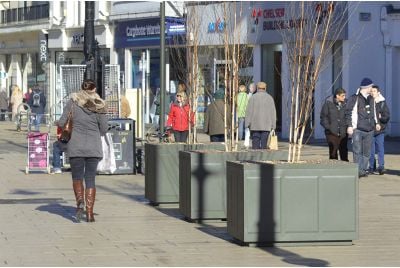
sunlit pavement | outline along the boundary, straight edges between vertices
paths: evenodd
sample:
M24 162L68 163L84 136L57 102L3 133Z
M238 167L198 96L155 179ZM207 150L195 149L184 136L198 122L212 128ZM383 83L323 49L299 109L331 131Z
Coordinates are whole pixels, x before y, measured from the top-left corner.
M387 151L386 160L387 173L383 175L373 175L359 180L359 239L351 246L312 246L269 248L246 247L237 245L227 233L225 221L211 221L204 224L191 223L184 221L176 205L157 207L150 206L144 196L144 175L103 175L97 177L97 196L94 210L96 219L95 223L76 223L74 218L75 206L70 173L49 175L41 172L25 175L27 152L26 131L16 132L14 124L0 121L0 266L300 266L400 266L400 158L398 154L400 150L400 142L397 138L386 142ZM323 141L304 146L304 158L326 158L328 149ZM280 142L281 149L287 148L287 144ZM201 135L201 141L207 141L208 137Z

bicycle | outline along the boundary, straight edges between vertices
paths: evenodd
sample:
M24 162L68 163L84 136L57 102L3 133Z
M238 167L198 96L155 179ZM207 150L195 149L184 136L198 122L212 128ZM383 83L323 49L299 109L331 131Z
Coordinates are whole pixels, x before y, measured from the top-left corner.
M146 139L147 142L151 143L160 142L167 143L171 143L173 142L170 128L165 128L167 129L163 132L165 133L161 133L158 127L156 128L151 128L147 131L145 135Z

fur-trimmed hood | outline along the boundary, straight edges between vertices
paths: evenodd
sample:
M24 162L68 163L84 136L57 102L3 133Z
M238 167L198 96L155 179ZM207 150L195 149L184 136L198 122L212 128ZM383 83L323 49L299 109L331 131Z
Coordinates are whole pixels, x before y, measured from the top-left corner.
M84 90L80 90L79 92L73 93L71 95L71 99L79 106L93 112L100 113L106 113L107 108L106 106L106 102L102 99L100 97L97 93L93 92L94 93L90 93Z

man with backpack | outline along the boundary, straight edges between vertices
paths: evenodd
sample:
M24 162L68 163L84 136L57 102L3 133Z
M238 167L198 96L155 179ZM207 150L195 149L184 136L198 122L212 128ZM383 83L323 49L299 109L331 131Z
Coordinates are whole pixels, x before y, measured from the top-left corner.
M34 126L34 130L36 131L40 131L40 126L41 120L45 110L46 104L46 98L44 94L41 90L38 85L35 85L29 99L28 103L31 109L32 115L32 123Z

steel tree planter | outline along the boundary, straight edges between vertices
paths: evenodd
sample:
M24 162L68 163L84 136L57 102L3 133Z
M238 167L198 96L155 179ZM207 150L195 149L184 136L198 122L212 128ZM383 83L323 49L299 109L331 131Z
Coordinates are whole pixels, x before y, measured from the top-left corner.
M227 181L228 215L227 219L228 233L238 240L244 243L265 243L272 244L279 243L286 244L309 243L349 244L358 237L358 170L356 164L337 161L327 161L323 163L276 163L254 162L227 162Z
M179 202L179 151L186 150L191 150L209 148L223 148L223 144L219 143L203 144L166 143L154 144L147 144L145 146L145 198L154 204L167 203L175 203Z
M266 150L254 150L235 152L229 152L213 150L205 151L181 151L179 154L179 186L180 196L179 207L180 211L187 219L192 220L217 219L226 219L226 161L231 160L278 160L287 159L287 152Z

